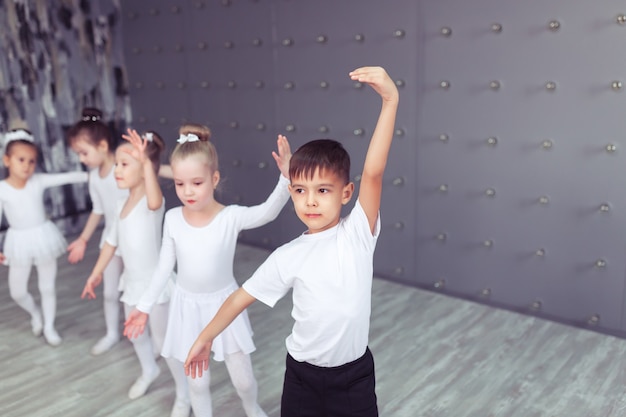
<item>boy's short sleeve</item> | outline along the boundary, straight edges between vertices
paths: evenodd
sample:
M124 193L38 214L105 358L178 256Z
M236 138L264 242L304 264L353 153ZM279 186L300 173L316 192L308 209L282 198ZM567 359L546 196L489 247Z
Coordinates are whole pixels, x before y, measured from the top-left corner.
M378 213L376 222L374 232L371 231L367 217L358 199L357 200L354 207L350 213L345 219L342 226L347 232L348 236L353 236L356 241L360 242L365 246L367 250L373 252L380 233L380 212Z
M278 250L272 253L266 260L242 286L244 290L254 298L271 307L288 292L292 285L293 278L287 279L281 271L280 262L279 260L280 256Z

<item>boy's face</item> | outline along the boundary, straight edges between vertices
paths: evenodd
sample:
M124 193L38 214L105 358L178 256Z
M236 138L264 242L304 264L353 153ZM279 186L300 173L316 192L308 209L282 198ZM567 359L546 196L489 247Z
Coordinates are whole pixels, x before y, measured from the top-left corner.
M299 218L308 228L308 233L317 233L331 228L338 224L341 213L341 207L349 202L354 190L354 183L345 184L334 172L322 171L318 169L310 179L303 176L292 178L289 188L296 213Z

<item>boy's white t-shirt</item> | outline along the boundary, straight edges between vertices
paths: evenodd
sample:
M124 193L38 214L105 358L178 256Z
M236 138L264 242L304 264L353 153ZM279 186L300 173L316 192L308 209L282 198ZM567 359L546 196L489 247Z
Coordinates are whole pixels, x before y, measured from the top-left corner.
M287 350L295 360L323 367L336 367L355 360L363 355L368 344L369 324L371 308L371 290L373 274L373 256L380 229L380 217L377 221L373 235L365 213L358 200L351 213L332 228L315 234L304 234L274 251L243 286L250 295L271 307L293 287L293 303L292 316L295 321L292 332L286 339Z

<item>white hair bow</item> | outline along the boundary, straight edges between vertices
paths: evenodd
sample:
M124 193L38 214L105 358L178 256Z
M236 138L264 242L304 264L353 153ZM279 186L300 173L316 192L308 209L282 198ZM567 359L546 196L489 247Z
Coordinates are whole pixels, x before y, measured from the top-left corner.
M145 141L152 142L153 142L153 136L154 136L152 132L146 132L142 137Z
M194 134L186 134L188 135L181 134L178 139L177 142L180 144L182 144L186 142L193 142L198 141L200 140L198 136Z
M20 140L24 140L29 142L34 143L34 137L30 133L23 129L19 129L8 132L4 136L4 143L5 147L12 141Z

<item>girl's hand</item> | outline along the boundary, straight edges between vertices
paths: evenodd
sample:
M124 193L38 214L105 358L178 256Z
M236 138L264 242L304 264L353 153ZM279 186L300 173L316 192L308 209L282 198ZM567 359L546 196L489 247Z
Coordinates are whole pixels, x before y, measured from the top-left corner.
M396 85L387 73L383 67L361 67L349 73L350 78L355 81L368 84L379 94L384 101L398 101L399 95Z
M280 171L283 176L289 179L289 162L292 155L289 143L286 137L282 135L278 135L277 142L277 146L278 154L273 150L272 155L275 160Z
M95 288L102 282L102 277L101 273L96 275L91 275L88 279L83 290L81 297L83 299L87 298L90 299L96 299Z
M204 371L208 370L209 364L209 356L211 349L212 341L204 342L199 339L197 339L192 346L184 364L185 374L194 378L198 377L198 378L202 377Z
M143 334L148 318L148 314L142 312L135 308L129 313L129 314L124 324L124 328L123 335L131 339L139 337L139 335Z
M123 134L122 137L133 145L133 151L128 151L132 157L136 159L142 164L148 159L146 155L147 140L144 140L138 133L135 129L127 129L128 134Z
M71 264L75 264L79 262L84 258L84 254L86 249L87 243L84 239L78 238L69 245L67 249L69 253L68 260Z

